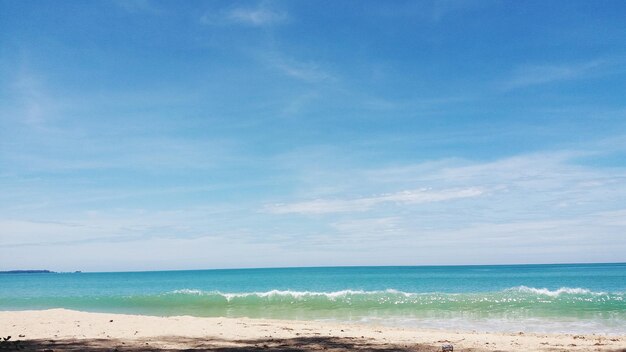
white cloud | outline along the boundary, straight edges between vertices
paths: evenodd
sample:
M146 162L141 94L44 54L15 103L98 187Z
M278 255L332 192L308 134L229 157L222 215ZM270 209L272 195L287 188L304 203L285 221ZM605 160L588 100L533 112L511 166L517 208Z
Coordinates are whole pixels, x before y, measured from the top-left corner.
M271 9L264 6L260 6L258 7L239 7L226 10L206 13L201 19L201 22L208 25L221 25L236 24L257 27L276 25L288 22L290 17L286 11Z
M414 204L421 203L438 202L450 200L481 196L485 192L478 188L466 188L464 189L458 189L432 190L426 189L410 190L387 194L369 197L343 200L339 199L332 199L328 200L320 199L310 201L285 204L278 204L266 206L265 210L270 213L277 214L299 213L300 214L319 214L343 212L353 212L369 210L378 205L386 203Z

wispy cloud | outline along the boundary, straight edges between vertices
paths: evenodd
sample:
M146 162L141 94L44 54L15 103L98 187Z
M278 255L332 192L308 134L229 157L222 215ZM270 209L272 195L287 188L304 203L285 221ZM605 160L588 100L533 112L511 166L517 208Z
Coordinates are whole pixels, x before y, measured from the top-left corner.
M127 111L140 107L144 109L155 101L166 101L173 98L168 94L124 92L127 97L115 93L104 95L85 92L71 94L58 92L55 88L59 82L50 81L47 76L25 65L16 71L6 88L9 99L0 109L0 122L7 126L0 134L4 134L0 140L0 169L10 169L22 172L76 172L82 170L103 170L110 169L127 170L140 168L165 171L183 168L204 169L215 167L216 163L223 165L224 159L217 161L222 155L231 154L227 150L235 146L236 142L220 138L205 139L164 136L147 131L158 116L153 116L150 124L139 118L125 119L123 128L116 128L122 124L113 123L106 126L106 133L95 127L104 121L110 121L120 117L104 113L97 118L85 117L90 109L105 111L121 111L120 115L126 115ZM145 134L129 137L132 130L142 130Z
M210 25L223 25L234 24L258 27L268 26L282 24L288 22L290 18L286 11L270 8L262 4L257 7L237 7L226 10L209 12L202 16L201 21L203 24Z
M286 12L272 10L265 8L238 8L230 11L229 14L229 19L235 22L257 26L271 25L285 22L289 18Z
M271 69L281 73L283 75L297 80L312 83L333 80L335 77L326 70L321 63L310 60L296 59L283 54L277 51L261 51L256 54L256 58L261 63Z
M151 0L114 0L113 3L122 9L128 12L133 13L150 13L155 14L160 12Z
M478 188L467 188L463 189L430 190L426 189L410 190L394 193L362 198L340 200L342 199L327 200L321 199L310 201L285 204L277 204L268 206L264 209L269 213L280 214L296 213L303 214L319 214L343 212L351 212L368 210L380 204L388 203L411 204L436 202L480 196L484 191Z
M300 94L290 100L282 111L286 115L295 115L301 113L305 107L309 105L318 98L320 94L316 92L306 92L308 93Z
M388 17L417 19L421 21L436 24L456 15L466 15L483 9L497 6L499 2L491 0L468 0L464 1L452 0L433 0L429 1L392 2L390 3L383 2L377 3L376 11L375 15Z
M227 141L195 141L155 137L130 139L110 144L111 137L93 136L89 135L85 136L61 130L56 132L38 133L44 137L65 138L61 141L33 140L28 146L9 145L0 152L5 164L25 172L45 172L60 173L86 171L123 170L127 171L134 170L169 172L185 169L202 170L215 169L217 165L223 166L229 162L236 162L234 158L224 158L232 153L228 151L234 145ZM82 145L78 150L75 145Z
M447 16L453 13L462 12L460 13L467 12L479 9L493 5L494 2L490 0L480 1L470 0L466 1L450 0L437 0L432 2L432 7L430 13L430 19L436 22L440 21Z
M46 121L58 108L59 103L51 97L42 77L36 74L31 70L23 66L17 73L12 86L12 92L15 99L16 109L15 113L11 115L18 119L20 123L24 124L31 128L42 129L46 126Z
M67 244L87 242L120 242L141 239L168 238L195 238L229 232L234 228L227 219L233 216L233 209L227 206L221 207L190 207L182 209L168 210L149 210L142 208L124 208L101 210L86 210L82 209L65 215L63 220L34 220L27 215L24 219L0 218L0 238L3 240L0 247L37 245L46 244ZM221 215L221 222L211 218Z
M600 69L606 66L608 62L604 60L594 60L588 62L569 64L555 64L529 65L518 67L506 81L503 85L504 90L509 90L537 85L548 84L554 82L584 78L594 74L598 73Z
M330 78L330 75L322 70L318 64L311 62L299 62L292 60L274 59L270 61L271 65L279 70L286 75L293 78L310 82L318 82Z

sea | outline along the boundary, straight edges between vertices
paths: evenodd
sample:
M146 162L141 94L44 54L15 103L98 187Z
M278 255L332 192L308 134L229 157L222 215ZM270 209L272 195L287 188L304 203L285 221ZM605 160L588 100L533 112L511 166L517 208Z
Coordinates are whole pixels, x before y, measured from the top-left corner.
M0 310L24 310L62 308L92 312L106 312L163 316L188 315L202 317L240 317L348 322L420 328L474 331L626 334L626 263L607 264L511 265L486 266L336 267L249 269L132 272L0 274Z

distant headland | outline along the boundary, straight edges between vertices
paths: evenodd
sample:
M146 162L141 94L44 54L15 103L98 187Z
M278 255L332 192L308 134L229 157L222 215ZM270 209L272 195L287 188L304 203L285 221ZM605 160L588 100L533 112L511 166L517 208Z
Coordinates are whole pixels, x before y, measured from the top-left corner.
M48 270L11 270L7 271L0 271L0 274L31 274L50 273L56 273L56 272Z

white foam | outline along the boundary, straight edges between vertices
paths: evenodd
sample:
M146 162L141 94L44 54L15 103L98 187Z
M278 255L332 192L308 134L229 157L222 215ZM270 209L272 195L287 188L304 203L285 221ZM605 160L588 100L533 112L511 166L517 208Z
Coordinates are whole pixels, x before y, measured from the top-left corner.
M176 294L185 294L202 295L206 293L206 291L199 290L193 289L179 289L181 290L176 290L171 292L171 293Z
M243 298L252 296L265 298L268 297L291 297L295 298L312 297L325 297L331 300L342 298L353 295L367 295L390 294L400 295L407 297L414 295L413 293L409 293L393 289L389 289L382 291L347 290L342 290L330 292L310 291L277 290L273 290L262 292L227 293L225 293L218 291L205 291L194 289L181 289L170 292L176 294L203 295L219 295L229 300L236 298Z
M510 289L507 291L516 291L526 293L531 293L540 295L544 295L552 297L556 297L563 294L580 295L590 294L593 295L606 295L606 292L595 292L587 289L581 288L574 288L562 287L556 290L550 290L546 288L538 288L523 286L519 286Z
M444 293L438 292L412 293L391 289L371 291L349 289L329 292L315 291L275 290L260 292L225 293L218 291L206 291L195 289L182 289L169 292L175 294L204 295L215 295L224 297L228 301L239 298L256 297L263 298L282 297L298 299L307 298L323 297L329 300L337 300L346 298L352 296L371 296L382 295L401 296L405 298L423 296L431 296L430 300L449 300L464 294L481 296L486 293ZM564 287L554 290L524 286L517 286L498 292L503 293L522 293L546 296L551 297L557 297L563 295L591 295L595 296L608 295L608 292L597 292L582 288L574 288ZM493 297L482 297L481 300L491 300ZM621 297L615 297L616 300Z

